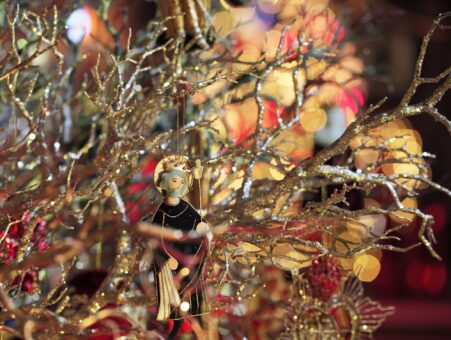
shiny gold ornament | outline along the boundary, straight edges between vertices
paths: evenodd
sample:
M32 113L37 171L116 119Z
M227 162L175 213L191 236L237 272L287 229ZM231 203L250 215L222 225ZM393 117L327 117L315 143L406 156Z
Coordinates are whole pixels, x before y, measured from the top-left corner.
M339 340L343 339L356 340L364 338L371 338L372 334L377 330L387 317L395 312L393 307L384 307L367 297L363 297L363 286L359 280L352 276L342 279L340 291L327 301L311 297L309 282L301 276L294 276L293 296L291 304L286 314L286 329L280 339L315 340Z

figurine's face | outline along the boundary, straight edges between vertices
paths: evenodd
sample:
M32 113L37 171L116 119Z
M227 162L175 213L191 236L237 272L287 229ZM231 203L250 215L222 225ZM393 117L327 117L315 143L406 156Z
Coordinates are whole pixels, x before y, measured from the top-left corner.
M181 197L183 194L183 190L185 186L185 181L183 177L176 175L172 175L174 176L169 177L168 181L166 185L167 189L166 190L166 195L170 197Z
M179 176L175 175L176 176L172 176L169 180L168 187L169 190L175 190L183 187L185 182L183 178Z
M173 197L182 197L186 191L187 187L187 176L180 172L172 171L174 172L167 172L162 175L162 180L159 186L164 190L166 196Z

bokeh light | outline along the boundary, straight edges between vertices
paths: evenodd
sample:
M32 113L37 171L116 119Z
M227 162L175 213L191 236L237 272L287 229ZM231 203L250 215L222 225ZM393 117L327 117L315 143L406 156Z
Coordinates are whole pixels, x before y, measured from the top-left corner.
M353 269L356 276L362 281L366 282L370 282L374 280L378 275L380 271L381 267L380 261L376 257L371 255L364 254L357 257L354 262Z
M93 26L91 17L87 9L81 8L74 11L69 17L67 21L67 36L70 41L75 44L80 44L85 37L90 35L92 31Z
M190 303L186 301L183 301L180 305L180 309L182 312L186 312L188 311L190 307Z
M425 213L432 215L434 219L434 224L433 226L434 230L438 232L443 229L446 224L448 220L448 214L446 209L444 205L440 203L436 202L438 203L432 203L428 205L423 209Z
M415 215L409 212L401 211L402 210L397 210L389 214L390 219L394 222L399 224L408 223L413 221L415 217ZM418 205L417 203L417 199L414 197L408 197L404 199L401 202L404 207L412 209L416 209Z
M416 260L409 263L406 269L406 279L409 289L417 294L426 293L427 295L436 296L443 292L447 278L447 271L446 266L442 263L429 263Z

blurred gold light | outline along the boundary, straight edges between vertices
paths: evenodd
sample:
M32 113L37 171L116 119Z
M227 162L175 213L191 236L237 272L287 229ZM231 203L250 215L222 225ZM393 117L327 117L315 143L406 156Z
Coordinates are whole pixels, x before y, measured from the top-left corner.
M210 123L211 129L209 129L209 132L213 134L215 140L218 141L225 141L227 138L227 131L226 127L224 123L218 116L216 113L210 113L207 118L212 122Z
M250 82L244 83L239 85L234 92L234 98L237 99L243 99L243 97L245 97L253 91L254 91L256 81L251 81Z
M357 168L362 168L369 163L379 161L383 161L380 167L385 174L390 175L402 174L411 175L423 174L420 166L427 169L427 165L422 158L410 159L411 155L419 155L422 150L422 142L421 137L418 132L412 129L409 122L404 120L397 120L386 124L379 128L370 131L366 137L359 136L351 141L350 146L354 151L360 146L364 144L371 147L378 146L387 149L387 151L379 150L358 150L355 154L355 163ZM405 185L408 189L424 187L424 184L417 182L419 181L400 178L395 180L397 183ZM404 162L400 164L399 160ZM369 170L375 171L374 168Z
M180 271L180 275L183 277L185 277L189 275L190 273L190 272L189 268L185 267L183 267Z
M367 233L366 227L357 221L350 220L346 224L346 230L342 232L338 235L339 240L338 238L335 242L336 251L340 252L345 253L357 247L363 242L363 238ZM353 259L344 258L340 258L339 261L343 268L343 269L348 270L352 269L353 263Z
M327 115L323 109L317 109L315 110L303 111L300 115L300 121L302 126L306 131L311 132L315 132L319 130L324 127L327 121Z
M243 23L249 22L253 20L255 17L255 9L254 5L249 7L239 7L231 8L230 10L233 20L233 25L239 29Z
M238 106L239 110L246 120L251 120L253 125L257 124L256 123L258 111L258 106L256 100L253 98L249 98L245 100Z
M226 199L231 195L233 191L231 189L225 188L227 189L224 189L219 192L212 197L212 204L214 204L215 205L220 203Z
M224 106L224 119L226 124L228 128L231 139L235 142L240 142L255 131L256 126L257 116L258 107L254 98L250 98L238 104L232 104Z
M314 143L313 136L312 134L302 134L295 128L288 130L284 131L272 141L271 145L274 149L277 154L282 156L295 158L296 159L304 159L310 156L312 152Z
M317 97L312 95L305 100L303 107L303 109L307 111L310 110L315 110L321 107L321 103Z
M386 158L388 160L393 160L393 163L387 163L382 165L381 167L384 172L389 175L396 174L400 174L419 175L419 169L417 164L413 163L407 158L405 154L394 153L390 152ZM395 162L398 159L402 159L402 163Z
M284 1L284 5L282 9L279 11L278 16L281 20L295 18L302 9L302 5L304 4L305 0L287 0L289 1ZM298 15L297 19L301 19L303 17L299 16ZM293 25L292 28L294 28Z
M285 173L283 171L276 167L266 163L260 162L258 162L255 166L252 174L253 180L261 180L265 179L274 180L278 181L283 179L285 177Z
M263 250L259 247L251 243L242 241L238 243L239 247L245 252L259 252Z
M293 81L292 70L278 69L272 73L272 77L271 78L280 86L291 89L293 88Z
M343 58L340 62L341 67L355 74L361 74L364 70L364 66L363 61L354 56L348 56Z
M356 114L350 107L346 107L345 112L346 122L349 124L353 122L356 118Z
M305 11L311 15L313 15L311 16L317 15L327 10L328 9L329 1L327 0L305 0Z
M411 213L398 210L394 212L389 214L390 219L394 222L400 224L412 222L415 217L415 215ZM407 208L416 209L417 207L417 201L415 197L408 197L404 199L400 202Z
M371 163L377 161L379 157L379 152L374 150L362 149L364 150L358 150L355 154L355 158L354 162L356 167L360 169L364 168L368 163Z
M215 14L213 18L213 26L215 30L220 36L224 37L226 36L232 31L233 27L233 19L231 13L228 11L222 11L215 13Z
M286 243L282 243L277 245L273 250L272 254L273 262L278 266L285 270L292 270L299 269L307 267L312 263L309 260L310 256L302 253L295 250L292 245Z
M264 33L267 29L267 25L255 15L252 18L246 21L241 21L236 23L236 28L234 29L233 36L239 40L235 41L238 43L234 50L237 50L241 49L243 45L252 45L258 49L262 49L264 45Z
M326 61L315 59L317 58L310 57L307 62L307 77L310 81L311 80L315 79L320 76L324 73L328 65Z
M344 84L350 80L353 76L353 75L349 70L343 69L338 69L335 75L335 81L340 84Z
M430 166L424 159L420 159L416 161L416 165L417 164L422 167L420 170L421 175L427 178L431 179L432 177L432 171ZM412 180L413 184L410 183L408 184L417 189L424 189L430 186L429 185L428 183L422 181L416 180L417 181L413 181Z
M262 94L269 97L273 98L277 101L284 106L290 106L294 102L295 98L294 85L293 80L292 71L284 68L278 68L273 71L266 79L263 83L262 90Z
M226 176L228 175L222 172L218 181L222 184L213 186L213 189L217 190L217 193L213 195L212 200L212 204L218 204L227 199L233 192L233 191L237 190L241 187L243 180L243 170L237 171L232 175ZM220 190L217 189L222 185L224 187Z
M395 175L397 174L404 175L423 175L428 177L429 173L425 173L423 174L420 170L421 162L416 161L408 164L401 164L393 163L391 166L392 170L387 173ZM423 188L427 186L427 184L421 182L416 180L417 179L412 179L400 177L393 180L399 184L410 190L419 188ZM386 174L387 172L384 170Z
M355 137L349 142L349 145L353 152L354 151L364 142L366 138L360 135L359 135Z
M371 255L364 254L357 257L354 262L353 268L354 274L358 277L360 281L369 282L373 281L378 275L380 271L381 266L380 262L376 257Z
M282 9L284 1L280 0L258 0L257 2L260 9L264 12L269 14L273 14L277 13Z
M109 187L105 189L104 192L104 196L107 197L111 197L113 193L111 187L110 189Z
M316 15L316 16L312 18L307 27L307 30L309 34L309 37L314 39L316 41L321 41L324 37L329 25L330 18L324 15Z
M241 50L238 59L241 62L234 63L234 69L237 71L244 71L248 69L253 65L251 64L256 62L260 59L261 53L260 49L252 45L246 45L241 48Z
M382 135L388 139L390 139L386 146L392 149L401 148L405 148L406 151L411 154L416 154L421 152L422 146L422 141L421 137L418 132L412 129L407 129L388 127L381 130ZM393 138L395 136L398 138Z
M233 181L232 180L228 187L233 190L237 190L240 189L242 185L244 172L241 170L235 173L236 177Z
M322 85L319 89L317 96L322 103L332 105L336 105L336 97L339 91L339 87L335 85L325 83L327 84Z

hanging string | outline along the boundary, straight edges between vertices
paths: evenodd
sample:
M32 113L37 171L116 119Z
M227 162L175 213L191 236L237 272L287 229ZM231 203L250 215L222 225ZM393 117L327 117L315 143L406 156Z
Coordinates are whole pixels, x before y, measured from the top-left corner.
M182 129L185 125L186 107L186 98L185 93L183 88L182 97ZM183 131L182 142L182 150L184 150L185 146L185 131Z
M179 97L177 93L176 95L176 140L177 154L180 154L180 131L179 114Z
M184 87L179 85L177 87L176 102L176 128L177 150L177 154L181 154L185 147L185 133L180 130L185 126L186 112L186 95ZM178 91L180 88L182 99L180 103L180 96ZM181 110L179 109L181 105Z
M182 94L177 93L176 96L176 128L177 148L177 152L180 156L182 150L183 152L185 148L185 131L181 132L181 128L185 127L186 121L186 93L185 86L181 86L177 88L179 88ZM201 220L203 223L203 218L205 215L202 204L202 190L201 179L198 179L197 181L199 193L199 208L201 215ZM181 103L180 100L180 94L181 96ZM179 109L181 105L181 110Z
M204 222L204 217L206 214L206 212L203 207L202 196L202 182L201 184L202 179L199 179L198 181L199 199L199 207L201 219L201 222Z

